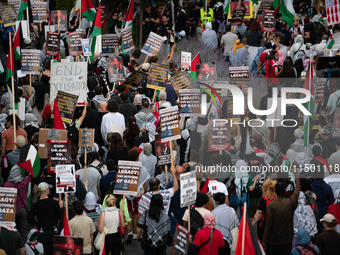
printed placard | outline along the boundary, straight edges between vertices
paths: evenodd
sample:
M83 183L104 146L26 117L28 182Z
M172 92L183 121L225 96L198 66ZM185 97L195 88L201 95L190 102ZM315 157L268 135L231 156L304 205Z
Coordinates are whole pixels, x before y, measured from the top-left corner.
M22 58L21 59L21 73L24 74L40 75L40 51L38 50L25 49L21 49Z
M141 51L143 53L147 55L152 56L152 55L157 56L162 46L164 41L167 38L164 38L153 32L150 32L148 37Z
M76 182L75 175L76 169L74 164L66 164L64 165L57 165L55 166L56 180L56 193L75 193L76 191Z
M275 32L276 30L276 14L274 10L263 10L263 19L262 28L262 32Z
M194 87L191 80L190 76L187 72L183 72L173 76L170 79L171 83L176 93L181 89L190 89Z
M124 78L123 60L122 57L118 56L114 56L116 57L107 57L106 60L107 66L107 70L109 78L110 83L122 81L126 80Z
M82 48L83 52L83 54L86 58L88 56L92 56L90 44L90 42L89 38L85 38L87 39L81 39Z
M102 37L102 52L101 56L106 56L119 55L119 36L116 34L103 34Z
M53 100L56 96L58 91L63 91L74 95L78 95L78 100L77 104L83 104L85 100L87 100L87 62L56 62L51 64L51 68L50 91L50 99Z
M56 255L70 254L79 255L83 254L83 238L64 236L56 236L56 234L53 238L53 254Z
M180 139L181 137L180 131L179 120L178 106L175 106L159 110L161 126L161 143L165 142Z
M197 79L198 82L212 81L216 81L216 68L215 63L211 62L213 63L206 63L198 64L196 65Z
M260 13L262 13L263 10L271 10L271 8L273 4L274 0L262 0L258 11Z
M126 195L137 196L139 179L141 169L142 165L142 162L131 161L127 161L119 160L118 163L118 169L116 177L116 182L115 184L113 193L116 194Z
M229 76L231 80L250 80L249 75L249 68L248 66L245 66L241 67L229 67Z
M4 27L14 26L17 19L17 14L14 5L9 4L7 5L0 5L0 13L2 21L4 25Z
M35 46L39 39L39 37L38 33L34 30L32 24L30 27L30 32L31 46Z
M63 32L67 31L68 26L67 23L68 23L67 16L67 10L52 10L51 13L51 25L55 25L55 27L57 31L63 31Z
M51 129L40 128L39 130L38 149L38 154L40 159L48 159L48 141L51 140L67 140L68 131L67 130Z
M31 4L32 18L34 23L40 23L44 22L48 20L48 15L47 2L32 2Z
M128 52L134 49L135 48L134 45L132 33L131 28L129 25L127 28L121 29L122 39L123 50L124 52Z
M21 1L22 0L9 0L7 1L9 5L14 5L15 7L16 14L17 13L18 13ZM4 4L3 2L2 4Z
M157 90L161 90L165 91L166 87L166 83L168 78L169 68L167 65L158 64L156 63L152 63L149 71L148 74L147 88L155 89Z
M17 198L17 190L16 188L12 188L0 187L0 221L4 223L6 225L14 227L15 225L16 202Z
M244 17L246 12L246 8L244 7L240 7L242 8L235 8L234 13L233 11L233 15L230 25L233 26L241 26L243 22Z
M74 115L74 113L78 99L78 97L79 96L68 93L62 91L58 91L56 99L57 99L57 103L61 117L63 122L72 123Z
M334 24L338 24L340 21L339 17L340 7L340 3L337 1L330 0L326 0L325 2L326 6L327 20L327 26L330 26Z
M196 172L195 170L187 173L180 174L180 200L181 208L190 206L191 205L195 204L197 196L197 187L196 176Z
M332 69L339 68L340 66L340 58L338 56L334 57L324 56L323 57L319 57L318 60L317 66L317 70L328 68L328 69Z
M181 53L181 69L182 71L186 71L191 72L191 52L187 52L183 51Z
M48 162L47 160L48 168L48 172L51 173L55 173L56 169L55 168L56 165L59 165L70 164L72 160L71 153L71 144L70 140L49 140L48 139L47 144Z
M161 135L159 134L155 136L156 158L157 156L157 165L160 166L171 164L170 144L170 141L162 143L161 140Z
M188 251L189 243L189 238L190 232L186 228L181 225L177 223L176 226L171 253L173 255L186 255Z
M234 13L235 9L241 7L247 9L245 10L244 19L252 19L253 17L253 2L249 1L240 1L242 2L236 1L237 2L231 1L233 2L229 2L229 6L228 19L232 19L232 16L230 16Z
M200 102L201 96L200 89L181 89L179 90L180 108L180 117L191 117L189 116L199 115L201 112L200 106Z
M86 148L90 147L94 147L94 138L95 130L93 129L82 128L80 129L79 130L79 142L78 146L81 147Z
M217 119L213 120L209 120L209 151L219 151L230 150L231 146L231 131L230 124L227 120L223 119Z
M84 31L76 31L78 32L67 33L67 35L69 54L71 56L78 56L82 55L83 51L81 41L85 36L85 35Z
M60 33L56 32L47 32L46 47L46 55L55 56L57 56L60 51Z
M126 79L124 85L129 87L133 89L137 88L144 80L144 79L148 77L148 74L142 71L134 70L133 71Z
M327 78L318 78L317 87L316 86L315 96L315 100L316 102L321 101L323 102L324 100L324 93L327 80Z

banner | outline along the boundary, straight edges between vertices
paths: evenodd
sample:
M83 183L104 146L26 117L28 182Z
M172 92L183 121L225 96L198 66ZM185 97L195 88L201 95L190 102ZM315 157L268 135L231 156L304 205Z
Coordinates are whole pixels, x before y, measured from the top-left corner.
M76 191L76 182L75 175L76 169L74 164L66 164L64 165L57 165L55 166L56 180L56 193L75 193Z
M275 32L276 30L276 14L274 10L263 10L263 15L262 32Z
M89 38L85 38L87 39L81 39L82 48L83 54L84 57L91 56L92 56L90 44L90 42Z
M188 117L200 114L201 110L200 106L201 96L200 89L181 89L179 90L180 108L180 117Z
M55 166L57 165L61 165L70 164L72 160L71 153L71 144L70 140L48 140L47 143L47 148L48 158L47 162L48 168L48 173L55 173L56 171Z
M12 188L0 187L0 221L4 224L10 226L15 227L15 222L16 206L17 194L17 190L16 188Z
M244 66L240 67L229 67L229 76L231 80L250 80L249 75L249 67L247 66Z
M179 139L181 138L179 122L178 106L174 106L168 108L159 110L161 126L161 143L165 142Z
M325 2L326 6L327 22L327 26L331 26L339 23L340 21L339 15L340 9L340 5L339 1L335 0L326 0Z
M9 5L0 5L0 13L2 21L4 25L4 27L14 26L17 19L17 14L15 8L15 6L13 5L7 4Z
M86 99L87 101L87 62L56 62L51 64L51 68L50 91L50 99L53 100L56 96L58 91L63 91L78 96L78 100L77 104L83 104Z
M231 132L230 123L223 119L217 120L219 119L214 119L216 120L209 120L209 151L221 151L230 150L231 148Z
M147 88L148 88L165 91L166 87L166 83L168 79L169 67L170 66L155 63L151 63L151 66L148 73L149 77L148 75Z
M171 83L176 93L181 89L190 89L194 87L192 83L190 75L186 72L181 72L183 73L180 73L171 77L170 80Z
M48 20L48 13L47 2L33 2L31 3L31 7L33 23L40 23L47 22Z
M319 57L318 59L317 66L317 70L324 69L335 69L336 67L340 67L340 58L338 56L334 57L331 57L325 56L323 57Z
M246 8L242 7L243 8L235 8L234 12L233 13L232 19L230 23L230 26L241 26L243 22L244 17L246 12Z
M132 33L131 28L129 25L127 28L121 29L122 38L122 42L123 50L124 52L128 52L134 49L135 48L134 45Z
M40 75L40 51L38 50L25 49L21 49L21 55L22 53L21 62L21 73L24 74Z
M116 57L107 57L106 60L107 66L107 70L109 78L110 83L116 82L123 81L125 80L124 76L123 61L122 57L118 56L114 56Z
M62 91L58 91L56 99L57 99L57 103L61 117L63 122L70 123L70 125L73 121L74 114L76 106L78 99L78 97L79 96L68 93Z
M190 233L189 232L186 228L181 225L177 223L173 240L173 244L171 252L172 255L186 255L188 251L189 243L189 237Z
M79 31L77 32L67 33L67 35L69 54L71 56L81 56L83 51L81 41L85 36L85 35L84 31Z
M186 173L180 174L180 200L181 208L187 207L196 203L197 193L196 170Z
M64 236L56 236L56 234L53 238L53 255L59 255L70 254L79 255L83 254L83 238Z
M162 46L164 41L167 38L164 38L153 32L150 32L148 37L141 51L143 53L150 56L157 56Z
M68 27L67 10L52 10L51 13L51 25L56 25L55 27L56 31L61 31L66 32Z
M140 173L142 165L142 162L131 161L127 161L119 160L118 163L118 169L116 177L116 182L114 188L113 194L129 195L133 196L137 196Z
M171 164L170 144L170 141L162 143L161 140L161 135L159 134L155 136L155 145L156 149L157 165L160 166L170 164Z
M102 37L102 52L101 56L106 56L119 55L119 36L116 34L103 34Z
M55 56L57 56L60 51L60 33L56 32L47 32L46 45L46 55Z
M212 81L216 81L216 68L215 63L211 62L213 63L206 63L198 64L196 65L197 79L198 82Z
M182 51L181 54L181 69L182 71L186 71L191 72L191 54L190 52L186 52Z

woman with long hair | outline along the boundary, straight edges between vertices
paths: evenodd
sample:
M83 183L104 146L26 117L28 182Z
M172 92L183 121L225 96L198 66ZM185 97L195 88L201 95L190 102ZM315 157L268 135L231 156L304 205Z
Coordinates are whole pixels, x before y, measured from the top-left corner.
M112 159L116 162L117 162L120 160L129 160L128 157L128 153L129 149L126 145L122 139L121 135L118 133L112 133L111 140L110 148L107 155L107 160Z
M154 194L151 199L149 210L145 211L140 218L137 225L138 226L139 240L142 238L140 229L145 229L144 226L148 227L147 228L147 233L145 243L145 254L152 255L162 255L166 249L166 244L167 234L170 230L170 223L169 216L164 212L163 201L162 195L158 194Z
M138 136L139 132L139 128L137 124L136 119L134 116L130 116L127 123L127 129L124 131L123 136L124 140L126 141L126 145L130 148L133 148L134 146L134 141L137 136Z
M36 117L38 121L39 125L41 125L42 118L41 117L42 113L44 109L45 105L49 103L49 95L48 95L46 87L47 87L46 83L42 82L38 82L40 83L37 85L35 93L29 98L29 102L32 108L32 112Z
M279 76L280 84L283 86L287 86L292 83L296 83L297 82L296 78L296 73L291 60L292 59L286 59L284 60L283 65L283 69L280 75ZM286 83L286 85L283 84Z
M263 39L263 37L259 23L255 20L257 19L253 19L251 22L251 24L246 33L244 37L245 37L244 40L245 44L250 45L248 46L260 47L262 43Z

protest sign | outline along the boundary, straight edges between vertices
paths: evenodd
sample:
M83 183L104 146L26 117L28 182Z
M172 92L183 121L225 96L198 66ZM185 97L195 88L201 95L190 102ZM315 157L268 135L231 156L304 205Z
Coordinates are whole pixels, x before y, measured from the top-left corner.
M71 124L73 120L74 114L74 113L78 99L78 97L79 96L68 93L62 91L58 91L56 99L57 99L57 103L61 117L63 122L69 123Z
M50 99L53 100L56 96L58 91L63 91L74 95L78 95L78 104L81 103L82 105L87 98L87 62L56 62L51 64L51 68L50 91Z
M155 142L157 161L157 165L160 166L164 165L171 164L170 144L169 140L168 142L161 143L161 135L159 134L155 136Z
M4 27L14 26L17 19L17 15L16 13L15 6L13 5L7 4L9 5L0 5L0 13L2 21L4 25Z
M28 75L26 74L40 75L40 51L38 50L25 49L21 49L21 56L22 54L21 61L21 73Z
M34 23L42 23L48 20L48 18L47 11L48 13L47 6L47 2L32 2L31 4L32 18Z
M116 177L116 182L114 188L113 194L116 194L137 196L140 173L142 165L142 162L131 161L127 161L119 160L118 163L118 169Z
M196 176L196 172L195 170L187 173L180 174L180 200L181 208L190 206L191 205L195 204L197 196L197 187Z
M143 53L147 55L152 56L152 55L157 56L162 46L164 41L167 38L164 38L153 32L150 32L148 37L141 51Z
M0 187L0 221L5 225L15 227L15 222L16 206L17 194L17 190L16 188L12 188Z
M249 80L249 68L248 66L244 66L242 67L229 67L229 76L231 80Z
M45 25L44 28L45 34L45 38L47 38L47 32L55 32L56 30L55 25Z
M216 81L216 68L215 63L204 63L202 64L198 64L196 65L197 79L198 82L212 81Z
M231 148L231 132L230 123L223 119L216 119L214 120L209 120L209 151L221 151L230 150Z
M14 5L15 7L16 14L17 13L18 13L21 1L22 0L9 0L7 1L9 5Z
M194 87L191 81L190 76L187 72L184 72L180 73L171 77L170 80L173 87L176 93L181 89L190 89Z
M340 5L339 1L328 0L326 1L325 2L326 6L327 20L327 26L331 26L332 25L337 24L340 22L339 15L340 9ZM317 7L317 3L315 3L316 5ZM319 4L320 6L320 1Z
M243 7L241 8L235 8L230 25L233 26L240 26L242 25L246 10L247 9Z
M318 80L315 93L315 101L317 102L322 101L323 103L324 99L324 93L327 80L327 78L318 78Z
M60 33L56 32L47 32L46 47L46 55L55 56L57 56L60 51Z
M275 32L276 30L276 14L274 10L263 10L263 19L262 28L262 32Z
M317 130L319 130L321 127L321 117L319 113L314 113L314 118L313 125L312 129ZM304 130L305 121L304 120L304 115L301 111L300 113L300 116L298 120L299 128L299 129ZM293 120L291 121L286 120L285 123L285 125L294 125L294 121Z
M83 54L85 57L90 56L92 56L90 45L90 41L89 38L85 38L87 39L81 39L82 48L83 52Z
M334 57L329 57L325 56L323 57L319 57L318 59L317 66L317 70L324 69L326 68L331 69L340 68L340 58L338 56Z
M23 39L24 38L28 38L27 22L26 20L22 20L20 21L16 21L15 24L15 28L17 31L19 27L19 23L20 24L22 32Z
M106 21L106 14L105 9L106 11L106 6L101 6L101 25L105 25Z
M48 171L50 173L55 173L56 169L55 168L56 165L61 165L70 164L72 160L71 155L71 144L70 140L47 140L47 145L48 161L47 159Z
M332 49L335 51L338 51L340 48L340 33L336 33L332 35L334 42Z
M71 56L77 56L82 55L82 50L83 52L81 41L85 36L85 35L84 31L76 31L78 32L67 33L67 35L69 54Z
M31 46L35 46L39 39L39 35L38 34L34 29L32 25L30 27L30 32Z
M79 255L83 254L83 238L74 237L66 236L56 236L56 234L53 238L53 254L55 255L70 254Z
M181 54L181 69L182 71L186 71L191 72L191 52L186 52L182 51Z
M271 10L271 8L273 4L274 0L262 0L259 8L258 13L262 13L263 10Z
M159 110L161 126L161 143L165 142L179 139L181 138L179 122L178 106L174 106L168 108Z
M181 89L179 90L180 108L180 117L188 117L200 114L201 112L200 106L200 102L201 96L200 89Z
M21 121L25 121L25 117L26 103L26 99L21 97L20 98L20 104L15 103L15 114L18 115L18 116ZM13 108L11 105L9 109L9 114L13 114Z
M74 164L65 164L63 165L57 165L55 166L56 180L56 193L75 193L76 191L76 184L75 175L76 169Z
M132 34L131 28L129 25L127 28L121 29L122 39L122 43L123 47L122 51L127 52L128 52L134 49L135 48L134 45Z
M110 83L122 81L126 80L124 78L123 60L122 57L118 56L114 56L116 57L107 57L106 60L107 66L107 70L109 78Z
M337 106L334 112L334 116L332 124L332 136L337 138L340 137L340 107L338 106Z
M188 251L189 243L189 233L188 229L177 223L173 240L173 244L171 252L171 255L186 255Z
M38 149L38 154L40 159L47 159L48 157L48 141L51 140L67 140L67 136L68 132L67 130L51 129L40 128L39 130Z
M133 89L137 88L143 81L147 76L148 78L148 74L142 71L134 70L126 79L124 85Z
M67 30L67 22L68 24L67 15L67 10L52 10L51 13L51 25L56 25L56 29L57 31L61 31L66 32Z
M244 20L245 19L249 19L253 18L253 2L249 1L230 1L229 4L228 19L232 19L232 16L231 16L237 8L245 8Z
M78 146L81 147L86 148L90 147L94 147L94 138L95 130L93 129L82 128L80 129L79 130L79 142Z
M147 88L155 89L157 90L161 90L165 91L166 87L166 83L168 79L169 66L155 63L152 63L150 68L148 74Z
M102 52L101 56L106 56L119 55L119 36L116 34L103 34L102 37Z

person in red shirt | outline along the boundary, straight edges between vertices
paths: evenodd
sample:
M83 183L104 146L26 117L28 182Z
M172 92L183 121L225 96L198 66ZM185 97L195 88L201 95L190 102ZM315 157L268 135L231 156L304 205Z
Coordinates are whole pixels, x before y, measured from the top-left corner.
M265 70L263 70L267 61L268 57L269 56L273 46L272 45L270 42L266 42L268 43L265 43L265 49L260 55L257 70L258 75L262 70L262 74L265 74Z
M275 50L271 52L272 53L268 56L268 60L265 65L266 71L266 76L267 84L271 83L275 83L277 84L279 83L279 79L278 77L281 73L283 70L283 69L282 65L280 70L279 65L277 61L279 60L279 55L278 51Z
M214 228L215 224L215 216L211 213L207 213L204 217L204 224L203 229L199 230L196 234L193 243L190 248L193 254L204 255L216 254L220 255L224 255L224 247L225 245L222 233L218 230Z

